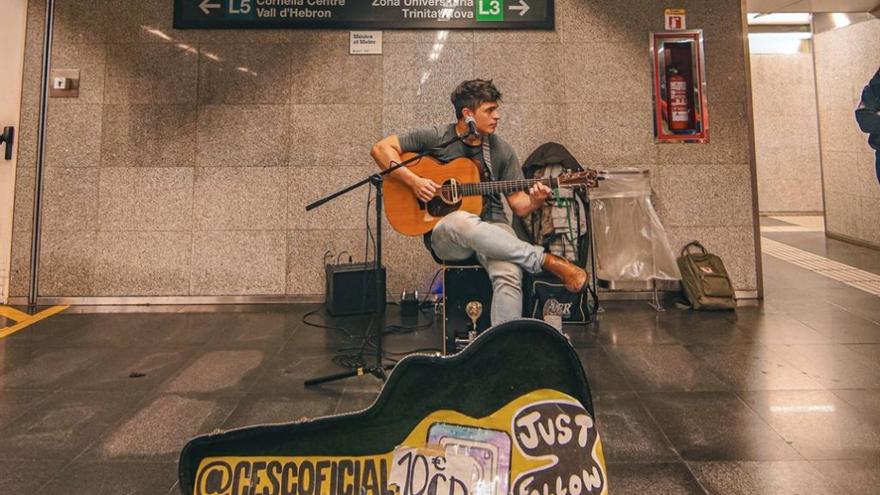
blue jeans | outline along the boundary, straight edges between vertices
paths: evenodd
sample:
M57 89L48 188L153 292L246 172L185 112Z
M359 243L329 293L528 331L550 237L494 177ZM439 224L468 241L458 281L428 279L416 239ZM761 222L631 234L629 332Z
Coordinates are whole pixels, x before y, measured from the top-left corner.
M493 286L493 298L491 312L491 320L493 326L512 319L519 318L522 313L522 269L530 273L537 273L541 271L544 257L544 248L519 240L509 224L484 222L479 216L463 211L456 211L442 218L434 228L431 239L432 247L436 255L442 259L453 261L464 260L476 254L478 260L487 271Z

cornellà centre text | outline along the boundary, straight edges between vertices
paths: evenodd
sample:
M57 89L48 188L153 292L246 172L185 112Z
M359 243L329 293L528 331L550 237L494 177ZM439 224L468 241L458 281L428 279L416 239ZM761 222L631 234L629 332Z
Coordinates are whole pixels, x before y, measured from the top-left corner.
M256 0L255 2L258 7L268 7L281 6L286 7L319 6L323 7L332 6L346 6L346 0Z

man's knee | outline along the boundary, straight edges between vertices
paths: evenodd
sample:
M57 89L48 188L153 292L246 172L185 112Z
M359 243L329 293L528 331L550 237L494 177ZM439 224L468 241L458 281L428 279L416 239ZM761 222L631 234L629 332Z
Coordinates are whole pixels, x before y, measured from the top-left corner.
M435 230L459 231L472 225L476 216L468 212L459 210L451 213L445 216L439 221L435 227Z
M447 237L455 242L460 243L464 241L475 223L475 219L479 221L479 217L464 211L455 211L445 216L438 222L434 228L434 236L438 235Z

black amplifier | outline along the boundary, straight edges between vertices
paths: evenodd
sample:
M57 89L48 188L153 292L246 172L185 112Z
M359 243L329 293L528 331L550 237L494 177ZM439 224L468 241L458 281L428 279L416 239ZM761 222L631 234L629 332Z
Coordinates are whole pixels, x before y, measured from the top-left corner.
M443 327L444 353L448 355L458 352L467 345L474 329L473 321L469 315L469 306L471 315L478 315L476 322L476 335L491 326L491 320L490 315L493 290L491 282L486 271L482 266L445 267L443 271Z
M385 303L386 272L384 267L377 271L374 263L355 263L351 264L325 264L325 302L327 313L334 316L349 315L374 312L377 306L376 297L376 280L377 272L380 279L379 296L383 304Z

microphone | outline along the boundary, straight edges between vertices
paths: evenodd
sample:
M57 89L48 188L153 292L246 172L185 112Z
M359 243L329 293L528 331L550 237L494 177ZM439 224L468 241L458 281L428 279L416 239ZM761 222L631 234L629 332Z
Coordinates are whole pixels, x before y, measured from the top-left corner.
M469 131L468 136L475 136L479 137L480 135L477 130L476 126L476 122L473 116L465 116L465 123L467 124Z

